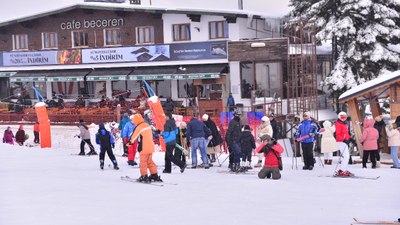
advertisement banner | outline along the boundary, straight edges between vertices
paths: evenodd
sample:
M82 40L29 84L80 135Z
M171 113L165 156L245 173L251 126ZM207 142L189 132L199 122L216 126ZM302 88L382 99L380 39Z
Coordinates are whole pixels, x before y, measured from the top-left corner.
M215 42L206 42L188 43L172 44L170 45L171 55L171 60L186 60L209 59L227 59L227 41L217 41Z
M154 45L150 46L126 47L116 48L112 48L90 49L83 49L82 56L82 63L103 63L126 62L138 62L161 61L166 61L170 59L169 45Z
M57 51L38 51L34 52L9 52L3 53L3 65L6 66L20 66L41 65L50 65L57 64Z

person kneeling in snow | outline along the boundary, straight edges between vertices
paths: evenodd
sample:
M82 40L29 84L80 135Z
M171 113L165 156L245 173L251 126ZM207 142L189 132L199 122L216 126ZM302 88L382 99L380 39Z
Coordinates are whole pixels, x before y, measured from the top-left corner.
M280 154L284 151L283 147L268 135L264 135L259 139L263 142L256 150L256 152L260 153L264 152L265 162L263 168L259 171L258 176L260 179L271 178L271 173L272 175L272 179L276 180L281 178L281 176L279 168L279 162L278 157L280 157Z
M115 146L114 138L113 137L110 132L106 130L104 124L100 122L98 133L96 133L96 143L100 145L100 152L99 156L100 162L100 168L103 169L104 167L104 163L105 153L107 152L108 155L114 166L114 169L119 170L119 168L115 157L112 150Z
M152 156L155 150L155 146L154 146L152 130L150 126L144 121L143 117L139 114L135 114L132 119L132 123L136 125L136 128L129 141L127 145L132 145L138 139L138 150L140 154L140 172L141 176L136 181L148 183L152 181L156 181L163 182L158 174L157 167L153 160L152 161ZM148 176L147 172L149 168L151 176Z

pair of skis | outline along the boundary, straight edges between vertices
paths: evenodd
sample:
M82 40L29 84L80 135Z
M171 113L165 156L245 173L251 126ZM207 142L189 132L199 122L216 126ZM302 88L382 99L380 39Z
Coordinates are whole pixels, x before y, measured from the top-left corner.
M363 176L354 175L352 176L343 176L327 175L321 175L318 177L324 177L339 178L357 179L363 179L372 180L376 180L380 178L380 176L371 177Z
M174 185L174 186L178 185L177 183L161 182L152 182L148 183L142 182L137 181L137 179L129 177L130 176L121 176L121 180L130 182L134 183L138 183L143 184L155 186L162 187L165 185Z
M365 221L354 218L353 219L355 223L352 224L371 224L376 225L381 224L379 225L387 224L391 224L400 225L400 220L399 218L397 222L395 221Z

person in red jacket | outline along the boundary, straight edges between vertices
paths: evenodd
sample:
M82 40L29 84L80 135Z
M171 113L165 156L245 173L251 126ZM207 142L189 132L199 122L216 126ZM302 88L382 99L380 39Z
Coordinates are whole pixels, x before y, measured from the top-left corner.
M353 174L347 170L349 160L350 156L348 147L348 143L350 143L350 138L348 124L346 123L347 115L345 112L340 112L338 115L338 119L335 123L336 142L338 146L342 159L340 162L339 170L334 172L336 176L352 176Z
M256 150L256 152L260 153L264 153L265 160L263 168L259 171L258 176L260 179L271 178L271 174L272 175L272 179L277 180L281 178L281 176L279 166L279 159L280 155L284 150L284 148L268 135L264 135L259 139L263 142Z
M39 126L39 122L36 122L34 125L34 143L39 144L40 140L39 139L39 134L40 130Z

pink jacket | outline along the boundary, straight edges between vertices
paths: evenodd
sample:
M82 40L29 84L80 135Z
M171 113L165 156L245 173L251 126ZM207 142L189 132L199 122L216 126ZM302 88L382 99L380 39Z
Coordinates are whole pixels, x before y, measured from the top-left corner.
M14 144L13 137L14 139L14 136L12 132L13 131L7 131L7 129L4 133L3 139L3 143L12 144Z
M363 144L363 150L367 151L370 150L377 150L378 148L377 139L378 141L379 135L378 130L373 127L374 123L375 123L374 119L365 119L363 123L364 129L360 140Z

